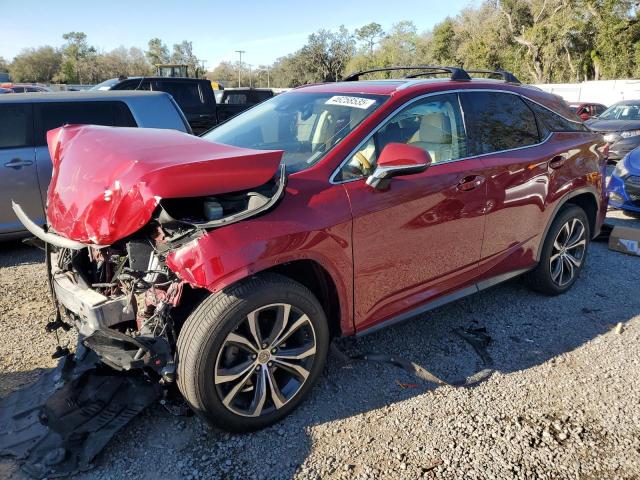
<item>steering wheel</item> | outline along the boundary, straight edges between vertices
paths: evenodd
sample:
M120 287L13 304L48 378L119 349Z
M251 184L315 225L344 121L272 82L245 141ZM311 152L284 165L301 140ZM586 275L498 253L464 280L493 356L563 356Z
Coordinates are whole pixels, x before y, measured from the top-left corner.
M369 161L362 152L358 151L354 156L354 157L358 162L360 164L361 170L365 173L369 172L370 171L372 167L370 162Z

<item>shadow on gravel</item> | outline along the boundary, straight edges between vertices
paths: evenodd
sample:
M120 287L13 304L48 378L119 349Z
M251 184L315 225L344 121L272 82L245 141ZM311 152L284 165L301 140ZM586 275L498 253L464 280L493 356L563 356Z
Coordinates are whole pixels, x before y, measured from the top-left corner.
M26 245L19 240L0 242L0 268L5 267L12 267L20 265L44 262L44 252L37 248L27 245Z
M49 369L38 368L33 370L13 372L6 372L0 371L0 399L4 398L10 393L27 385L35 381Z

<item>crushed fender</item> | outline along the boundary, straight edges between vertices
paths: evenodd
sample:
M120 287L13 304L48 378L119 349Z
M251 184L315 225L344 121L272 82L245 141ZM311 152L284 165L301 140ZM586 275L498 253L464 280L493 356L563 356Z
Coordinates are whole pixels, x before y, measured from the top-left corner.
M11 455L18 459L24 472L35 478L51 478L67 476L92 468L92 461L105 446L117 431L161 396L161 388L157 382L151 382L142 371L117 372L100 364L95 353L84 350L78 356L68 355L60 360L58 367L48 372L32 385L11 394L0 401L0 455Z
M413 362L400 357L386 354L369 353L358 355L350 356L341 351L333 342L332 349L342 361L348 362L355 361L366 361L385 362L405 370L421 380L439 385L444 385L458 387L467 387L481 382L489 378L494 373L493 361L487 350L487 348L491 342L491 338L487 333L485 328L457 328L452 331L461 338L471 345L483 364L482 370L466 378L446 381L433 374L423 367Z

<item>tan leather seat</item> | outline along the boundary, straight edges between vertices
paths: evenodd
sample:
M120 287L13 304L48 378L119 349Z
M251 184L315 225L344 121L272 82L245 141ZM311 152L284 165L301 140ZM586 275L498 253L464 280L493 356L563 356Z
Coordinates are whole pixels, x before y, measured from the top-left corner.
M452 158L452 146L451 125L448 116L441 112L431 112L422 116L419 130L412 136L408 143L425 149L430 155L433 162L437 162L447 160Z

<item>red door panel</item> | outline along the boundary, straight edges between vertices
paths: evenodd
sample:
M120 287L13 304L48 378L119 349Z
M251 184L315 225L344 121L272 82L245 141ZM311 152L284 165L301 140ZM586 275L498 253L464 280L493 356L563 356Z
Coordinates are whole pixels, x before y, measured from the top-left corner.
M376 191L360 180L343 184L349 197L353 214L354 284L356 330L361 330L410 310L435 297L469 283L477 273L483 235L486 188L481 161L471 159L433 165L423 173L391 179L389 191Z
M487 180L487 206L485 235L480 266L481 277L488 277L533 266L545 227L550 220L552 203L571 187L570 182L579 173L573 171L576 165L581 166L593 156L587 145L582 147L576 139L576 134L556 133L542 145L486 156L482 160L486 168L485 173Z

